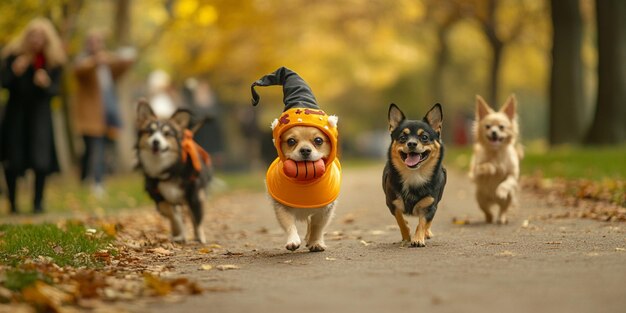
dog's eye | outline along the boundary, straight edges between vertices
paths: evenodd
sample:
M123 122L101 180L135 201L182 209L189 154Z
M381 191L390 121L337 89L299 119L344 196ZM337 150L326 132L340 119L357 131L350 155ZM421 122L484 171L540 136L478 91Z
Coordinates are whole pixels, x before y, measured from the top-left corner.
M422 134L419 138L421 142L424 142L425 143L429 141L429 136L425 134Z
M293 147L291 146L295 146L297 143L297 141L295 139L291 138L290 137L287 141L288 146Z
M321 146L324 142L324 140L322 138L318 137L317 136L314 140L314 143L319 146Z
M485 125L485 128L488 129L492 126L490 125Z
M171 136L172 134L172 132L168 130L167 130L163 132L163 135L167 137L167 136Z
M401 135L399 138L399 142L401 143L405 143L407 141L408 137L405 135Z
M499 128L501 131L504 130L504 126L503 125L499 125Z

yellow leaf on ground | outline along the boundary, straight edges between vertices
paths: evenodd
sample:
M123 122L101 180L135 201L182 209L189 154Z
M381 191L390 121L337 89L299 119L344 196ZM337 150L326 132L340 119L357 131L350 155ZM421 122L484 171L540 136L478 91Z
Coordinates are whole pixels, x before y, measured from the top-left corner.
M212 252L212 249L208 248L202 248L198 250L198 253L203 254L207 254Z
M157 247L149 250L148 251L158 254L165 255L169 255L173 254L173 252L169 250L165 249L161 247Z
M153 290L156 294L160 296L164 296L168 294L172 291L172 287L170 283L156 276L147 273L145 274L144 275L144 281L147 287Z

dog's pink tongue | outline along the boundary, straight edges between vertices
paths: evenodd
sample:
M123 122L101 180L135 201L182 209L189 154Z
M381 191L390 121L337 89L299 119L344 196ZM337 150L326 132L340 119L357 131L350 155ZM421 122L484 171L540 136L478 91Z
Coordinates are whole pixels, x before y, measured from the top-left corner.
M411 167L417 165L420 161L421 159L420 154L409 154L405 160L405 163L406 165Z

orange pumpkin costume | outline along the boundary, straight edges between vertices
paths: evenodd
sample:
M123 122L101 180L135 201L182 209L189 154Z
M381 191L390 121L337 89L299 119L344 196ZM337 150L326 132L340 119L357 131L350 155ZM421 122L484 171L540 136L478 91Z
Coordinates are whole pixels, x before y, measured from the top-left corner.
M287 206L301 208L321 208L335 201L339 195L341 179L341 164L337 158L338 134L336 116L329 116L319 108L309 87L296 73L286 68L282 67L273 73L265 76L252 84L253 105L258 104L259 97L253 87L258 86L283 85L285 109L281 116L272 123L274 145L277 151L278 156L269 167L266 176L266 183L269 194L278 202ZM325 133L331 143L331 151L325 160L325 173L320 177L307 180L300 180L286 175L283 166L287 159L281 149L280 136L287 130L295 126L304 126L315 127Z

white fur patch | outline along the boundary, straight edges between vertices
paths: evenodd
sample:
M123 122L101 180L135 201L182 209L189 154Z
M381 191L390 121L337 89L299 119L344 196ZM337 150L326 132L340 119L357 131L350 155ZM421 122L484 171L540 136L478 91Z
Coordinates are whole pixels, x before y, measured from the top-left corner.
M184 190L180 186L180 181L166 181L158 183L158 189L161 194L169 203L176 204L183 204L185 201L184 194Z
M150 150L144 149L139 150L139 159L141 163L142 168L147 176L154 178L160 178L164 171L172 166L178 159L179 155L169 150L164 153L155 154Z
M331 127L336 128L338 123L338 117L336 115L332 115L328 117L328 123Z
M274 130L274 129L277 125L278 123L278 119L274 119L271 124L271 129Z
M431 176L427 174L425 175L421 173L415 173L407 177L403 177L403 192L405 193L409 192L409 188L413 187L414 188L422 186L428 182L429 180L429 176Z

